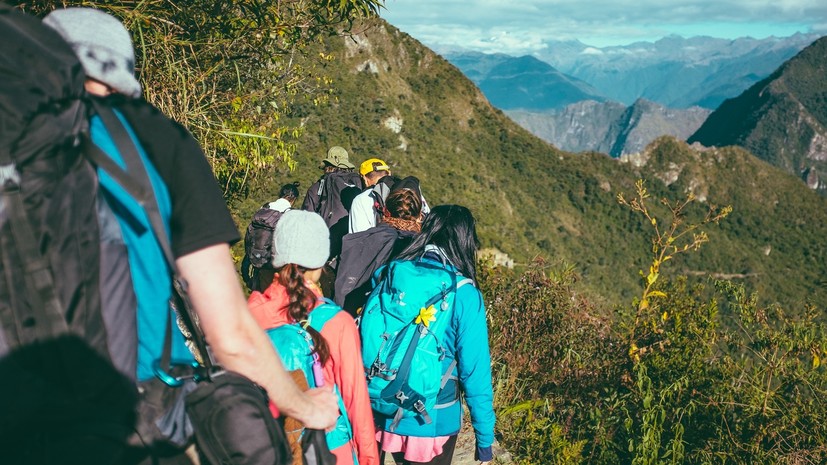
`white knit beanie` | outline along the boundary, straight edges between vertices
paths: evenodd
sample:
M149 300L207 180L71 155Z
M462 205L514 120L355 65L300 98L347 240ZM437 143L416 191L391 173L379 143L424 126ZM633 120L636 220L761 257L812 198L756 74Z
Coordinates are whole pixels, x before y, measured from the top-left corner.
M82 65L87 76L107 85L119 93L132 98L141 97L141 87L134 75L135 69L134 51L129 33L118 19L103 11L86 7L76 7L54 10L43 19L43 23L56 31L70 44Z
M308 269L314 269L322 267L329 257L330 249L329 231L322 217L316 213L296 209L286 211L278 221L274 232L273 261L273 267L279 268L287 264L295 264Z

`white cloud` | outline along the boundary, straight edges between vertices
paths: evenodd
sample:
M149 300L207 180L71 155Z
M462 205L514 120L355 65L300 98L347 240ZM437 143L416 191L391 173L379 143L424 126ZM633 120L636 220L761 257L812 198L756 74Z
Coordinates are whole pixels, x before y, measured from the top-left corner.
M513 54L530 53L542 50L548 40L580 40L590 45L626 44L640 40L652 40L669 34L694 35L695 29L704 34L731 38L741 35L751 35L758 38L774 35L789 35L797 31L827 31L827 8L822 0L673 0L669 2L658 0L523 0L517 2L505 0L387 0L383 16L393 24L429 45L460 45L471 49L488 52L497 51Z

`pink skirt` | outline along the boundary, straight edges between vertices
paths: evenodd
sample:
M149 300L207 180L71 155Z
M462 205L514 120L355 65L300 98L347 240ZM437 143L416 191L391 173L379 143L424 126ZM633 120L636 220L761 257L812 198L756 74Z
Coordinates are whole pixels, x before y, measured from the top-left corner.
M405 461L416 462L428 462L443 452L443 447L451 436L433 437L425 437L403 436L388 432L382 431L377 431L376 436L377 441L381 446L381 450L388 453L403 452Z

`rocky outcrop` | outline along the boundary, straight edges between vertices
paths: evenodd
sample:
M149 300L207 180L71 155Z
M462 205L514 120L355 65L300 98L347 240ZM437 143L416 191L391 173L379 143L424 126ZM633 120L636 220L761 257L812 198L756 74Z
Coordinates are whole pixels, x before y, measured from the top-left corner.
M685 109L671 109L644 99L638 99L632 106L628 107L624 113L609 130L609 136L613 141L613 145L608 153L614 157L642 151L647 145L660 136L669 135L679 139L684 140L700 127L711 112L707 109L696 107Z

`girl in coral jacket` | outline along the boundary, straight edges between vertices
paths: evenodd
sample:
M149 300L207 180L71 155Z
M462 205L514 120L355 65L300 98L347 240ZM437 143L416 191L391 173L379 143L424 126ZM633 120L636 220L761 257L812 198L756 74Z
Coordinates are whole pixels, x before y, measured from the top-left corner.
M328 384L338 385L352 431L352 439L342 446L332 450L339 464L379 465L379 461L375 437L375 432L360 351L359 335L353 318L346 312L340 311L323 325L320 333L310 326L314 309L322 303L322 293L317 284L329 253L329 231L322 218L317 213L298 210L288 210L277 223L274 233L273 264L277 271L273 283L263 292L252 292L248 301L251 313L262 328L266 330L286 324L300 323L312 337L315 350L322 362L324 378Z

